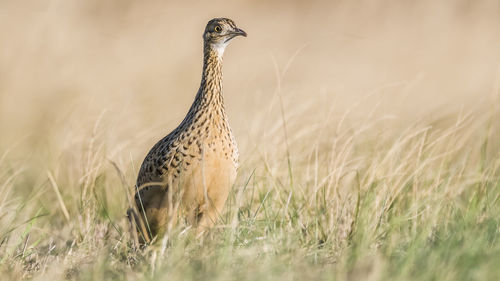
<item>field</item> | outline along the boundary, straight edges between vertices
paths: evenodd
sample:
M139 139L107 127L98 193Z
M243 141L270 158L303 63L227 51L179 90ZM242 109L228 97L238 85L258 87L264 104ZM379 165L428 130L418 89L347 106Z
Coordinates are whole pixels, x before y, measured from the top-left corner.
M500 280L500 4L496 1L404 1L391 0L359 1L215 1L195 3L153 0L23 1L0 2L0 280L454 280ZM209 18L231 17L249 36L235 39L224 54L224 92L227 111L240 151L240 170L218 225L199 239L188 226L181 224L164 238L142 252L133 250L125 216L139 167L149 148L182 120L199 86L202 62L202 32Z

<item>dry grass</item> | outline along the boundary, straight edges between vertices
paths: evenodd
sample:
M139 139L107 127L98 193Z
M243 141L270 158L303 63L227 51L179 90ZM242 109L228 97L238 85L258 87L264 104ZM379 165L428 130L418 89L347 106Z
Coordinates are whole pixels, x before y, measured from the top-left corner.
M500 5L494 1L380 1L246 2L169 3L162 1L92 1L1 2L0 7L0 246L0 273L5 280L96 280L113 279L136 280L293 280L496 280L500 274L500 142L499 109L500 81ZM225 55L225 97L229 115L241 152L241 170L219 225L203 239L197 239L182 225L142 254L132 251L124 216L138 167L150 146L179 123L195 95L201 71L201 33L207 20L216 16L232 17L250 36L233 42Z

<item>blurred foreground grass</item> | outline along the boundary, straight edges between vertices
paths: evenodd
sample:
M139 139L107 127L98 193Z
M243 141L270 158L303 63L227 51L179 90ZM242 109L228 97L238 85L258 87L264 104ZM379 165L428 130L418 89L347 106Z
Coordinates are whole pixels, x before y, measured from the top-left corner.
M206 237L196 239L182 224L164 239L140 254L131 249L124 216L127 184L122 184L112 162L105 157L107 151L99 137L91 139L82 158L82 169L64 165L59 168L57 180L41 180L31 190L20 193L27 172L22 167L8 162L9 157L4 155L1 164L1 273L10 280L32 277L36 280L59 279L97 280L115 279L136 280L182 280L191 279L214 280L282 280L312 278L316 280L496 280L499 274L500 250L500 163L494 137L499 129L491 125L493 119L480 119L477 113L468 115L450 115L452 123L434 128L418 123L403 131L379 133L381 127L367 123L353 127L341 127L329 131L323 126L309 126L302 136L292 134L290 170L287 166L287 153L277 150L261 150L257 145L252 156L247 157L240 171L240 178L232 193L220 222ZM124 175L130 182L134 175Z

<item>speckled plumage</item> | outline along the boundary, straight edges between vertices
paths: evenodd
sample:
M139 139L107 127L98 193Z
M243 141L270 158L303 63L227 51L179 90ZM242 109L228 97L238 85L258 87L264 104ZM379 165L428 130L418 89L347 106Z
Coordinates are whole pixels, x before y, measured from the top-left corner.
M200 87L193 103L186 116L179 126L153 146L143 161L137 179L134 209L129 210L129 218L135 222L141 240L146 243L156 236L161 236L179 217L184 218L191 224L199 228L210 227L218 217L226 200L230 188L234 182L238 165L238 150L225 111L222 89L222 55L229 40L239 35L247 36L245 32L237 28L232 19L218 18L208 22L204 34L204 54L202 79Z

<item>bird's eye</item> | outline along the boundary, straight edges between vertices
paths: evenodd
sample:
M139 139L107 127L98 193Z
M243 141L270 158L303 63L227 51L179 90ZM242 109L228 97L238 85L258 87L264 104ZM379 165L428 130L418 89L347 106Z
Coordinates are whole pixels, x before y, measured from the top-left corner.
M220 25L216 25L218 26L215 26L214 31L218 33L219 33L223 30L222 29Z

